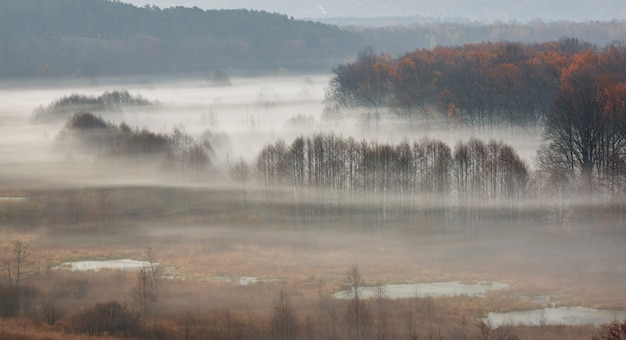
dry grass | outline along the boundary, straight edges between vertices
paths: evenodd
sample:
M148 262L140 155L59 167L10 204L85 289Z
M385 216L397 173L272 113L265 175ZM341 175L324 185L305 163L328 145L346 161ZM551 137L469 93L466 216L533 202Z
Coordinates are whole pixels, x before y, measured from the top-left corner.
M58 323L50 327L42 322L32 322L26 317L0 321L0 339L83 339L77 335L69 335L68 320L75 312L99 302L115 300L132 305L131 291L135 281L132 273L116 271L85 272L51 271L46 268L68 261L130 258L144 261L144 247L150 244L167 274L178 279L162 281L160 300L147 327L154 333L163 332L180 336L186 332L224 333L224 322L229 324L228 330L266 334L266 320L279 288L287 291L302 320L320 320L320 291L325 298L343 287L348 270L352 264L358 264L367 284L451 281L502 281L511 285L505 292L492 292L482 299L464 296L424 299L384 300L388 316L398 337L415 327L421 338L440 333L452 339L462 335L477 336L477 319L488 312L530 309L538 305L524 297L550 295L550 301L560 305L582 305L601 308L626 309L626 298L622 292L623 272L612 268L612 257L623 255L623 248L611 237L590 238L564 228L560 230L492 229L485 232L436 232L440 226L433 220L419 219L378 230L362 230L340 221L315 226L268 222L245 215L235 217L220 212L211 223L204 219L182 221L178 218L146 222L125 222L110 230L97 228L74 226L71 233L41 229L0 233L0 239L6 242L17 239L27 242L41 270L31 282L42 296L52 294L56 286L75 280L87 282L89 287L83 298L66 297L59 303L67 315ZM515 332L522 338L563 338L576 339L589 338L594 331L593 327L548 326L541 330L537 327L514 326ZM245 286L235 284L240 276L256 276L261 282ZM341 325L346 302L332 300L338 311Z

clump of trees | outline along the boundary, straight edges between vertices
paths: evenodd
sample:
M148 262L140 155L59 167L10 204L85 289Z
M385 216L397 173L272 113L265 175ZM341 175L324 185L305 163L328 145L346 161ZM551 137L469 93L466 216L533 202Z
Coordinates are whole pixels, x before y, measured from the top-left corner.
M92 112L121 111L126 108L144 106L154 106L159 104L145 99L140 95L132 95L126 90L116 90L111 92L107 91L98 96L91 96L87 95L73 94L59 98L45 107L41 105L33 111L33 121L38 122L46 122L64 120L70 116L77 112Z
M168 169L180 171L193 171L206 170L210 164L210 155L213 151L207 141L199 145L192 136L177 128L170 134L161 134L152 132L146 129L131 129L127 124L122 123L117 126L89 112L80 112L73 115L67 122L65 126L56 139L57 148L70 154L74 152L85 153L98 157L117 160L128 160L136 163L153 162L159 162Z
M406 118L409 123L429 124L433 119L446 128L462 125L473 127L479 130L521 126L543 132L544 143L537 155L538 166L543 171L548 172L553 184L569 182L571 186L581 188L585 191L618 194L626 187L626 69L626 48L622 45L612 45L602 48L570 38L541 44L526 44L509 42L472 44L456 47L437 47L431 50L419 49L395 59L387 55L376 55L371 49L363 51L356 60L336 67L326 96L330 112L336 110L359 109L375 116L388 112ZM467 184L463 175L456 174L457 187L463 189ZM458 150L457 156L463 157L464 150ZM464 166L459 159L458 168L462 170ZM516 184L507 179L506 183Z
M141 327L140 317L138 313L132 311L125 305L121 304L116 301L110 301L105 303L99 303L78 313L72 317L71 323L74 330L81 333L85 333L94 336L101 336L105 335L116 336L130 336L137 335Z
M209 79L211 85L216 86L229 86L233 85L230 79L226 72L220 69L218 69L214 71L212 75Z
M554 42L527 44L509 42L469 44L455 47L436 47L432 49L418 49L394 59L384 54L376 55L371 48L363 50L355 61L338 65L334 69L327 95L328 104L336 109L361 108L376 112L390 111L400 116L413 120L432 115L448 125L459 124L489 128L507 126L542 126L562 83L569 77L562 71L576 63L581 54L591 50L600 58L610 59L615 71L619 74L626 74L621 66L626 62L626 50L621 46L612 46L602 49L573 38L565 38Z

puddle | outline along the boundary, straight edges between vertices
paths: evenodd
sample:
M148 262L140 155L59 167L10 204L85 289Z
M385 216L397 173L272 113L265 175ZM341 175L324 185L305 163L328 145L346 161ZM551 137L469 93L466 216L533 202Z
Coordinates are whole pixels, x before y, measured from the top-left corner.
M626 317L626 311L621 311L599 310L591 308L580 307L566 307L550 308L522 311L516 311L501 313L496 313L490 312L487 317L495 327L508 324L516 325L520 324L534 326L539 326L542 319L546 325L578 325L593 324L596 326L615 320L624 320Z
M383 286L384 296L391 299L418 297L431 297L454 296L462 295L482 297L489 291L506 289L510 285L500 282L480 282L473 284L465 284L458 281L452 281L450 282L441 282L408 284L392 284ZM377 293L378 287L362 287L361 296L365 299L375 297ZM350 299L350 290L342 290L334 294L334 297L340 299Z
M146 261L140 261L128 259L121 259L119 260L91 261L86 261L66 262L52 268L53 269L65 269L73 271L85 271L92 270L97 271L101 269L108 269L132 271L150 267L150 262Z
M250 284L253 284L259 281L257 279L256 277L243 276L238 278L237 284L241 286L246 286Z
M245 286L257 283L274 282L278 282L283 281L283 279L275 278L267 278L263 277L261 278L257 277L245 276L241 276L236 282L237 284L241 286Z

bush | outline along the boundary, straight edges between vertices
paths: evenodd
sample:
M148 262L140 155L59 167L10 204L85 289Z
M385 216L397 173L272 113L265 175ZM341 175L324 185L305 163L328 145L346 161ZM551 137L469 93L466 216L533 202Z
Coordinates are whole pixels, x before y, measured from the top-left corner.
M626 320L621 323L616 320L610 323L606 323L600 326L600 328L597 333L597 334L592 337L593 340L615 340L626 339Z
M41 316L45 322L49 325L53 325L64 316L64 311L58 306L57 301L54 297L49 297L44 299L40 302L40 310Z
M122 305L115 301L111 301L106 303L98 303L93 307L85 310L75 315L72 319L72 327L77 332L99 336L103 335L120 336L124 336L137 334L140 329L140 318L138 313L129 310L126 305Z

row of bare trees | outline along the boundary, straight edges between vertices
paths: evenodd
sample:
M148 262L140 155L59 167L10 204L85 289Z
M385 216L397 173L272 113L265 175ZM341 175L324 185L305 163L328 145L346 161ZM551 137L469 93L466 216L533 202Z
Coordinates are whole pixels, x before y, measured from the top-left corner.
M346 191L419 195L428 193L470 195L474 197L499 199L516 197L524 193L529 174L527 166L511 146L493 140L486 143L477 139L472 139L465 143L459 142L453 150L440 140L426 139L412 143L405 140L396 145L373 143L340 137L332 134L319 134L311 137L299 137L290 146L281 141L265 146L257 157L252 167L257 180L264 185L285 185L295 188L309 187L324 188L336 191ZM240 179L248 179L252 177L250 173L240 175Z
M309 137L299 137L289 145L280 140L263 148L251 165L241 161L231 169L231 176L246 189L252 182L261 186L265 195L270 195L278 188L286 188L288 197L298 207L295 212L308 217L317 218L334 209L335 213L353 203L359 208L365 206L367 211L375 221L384 221L393 216L421 211L432 213L445 214L457 209L463 210L479 203L497 205L512 211L517 210L526 194L530 176L528 167L513 148L501 142L472 139L466 142L460 142L452 149L443 141L428 139L412 142L405 140L396 145L362 141L341 137L331 134L319 134ZM274 197L267 196L264 201L271 201Z

